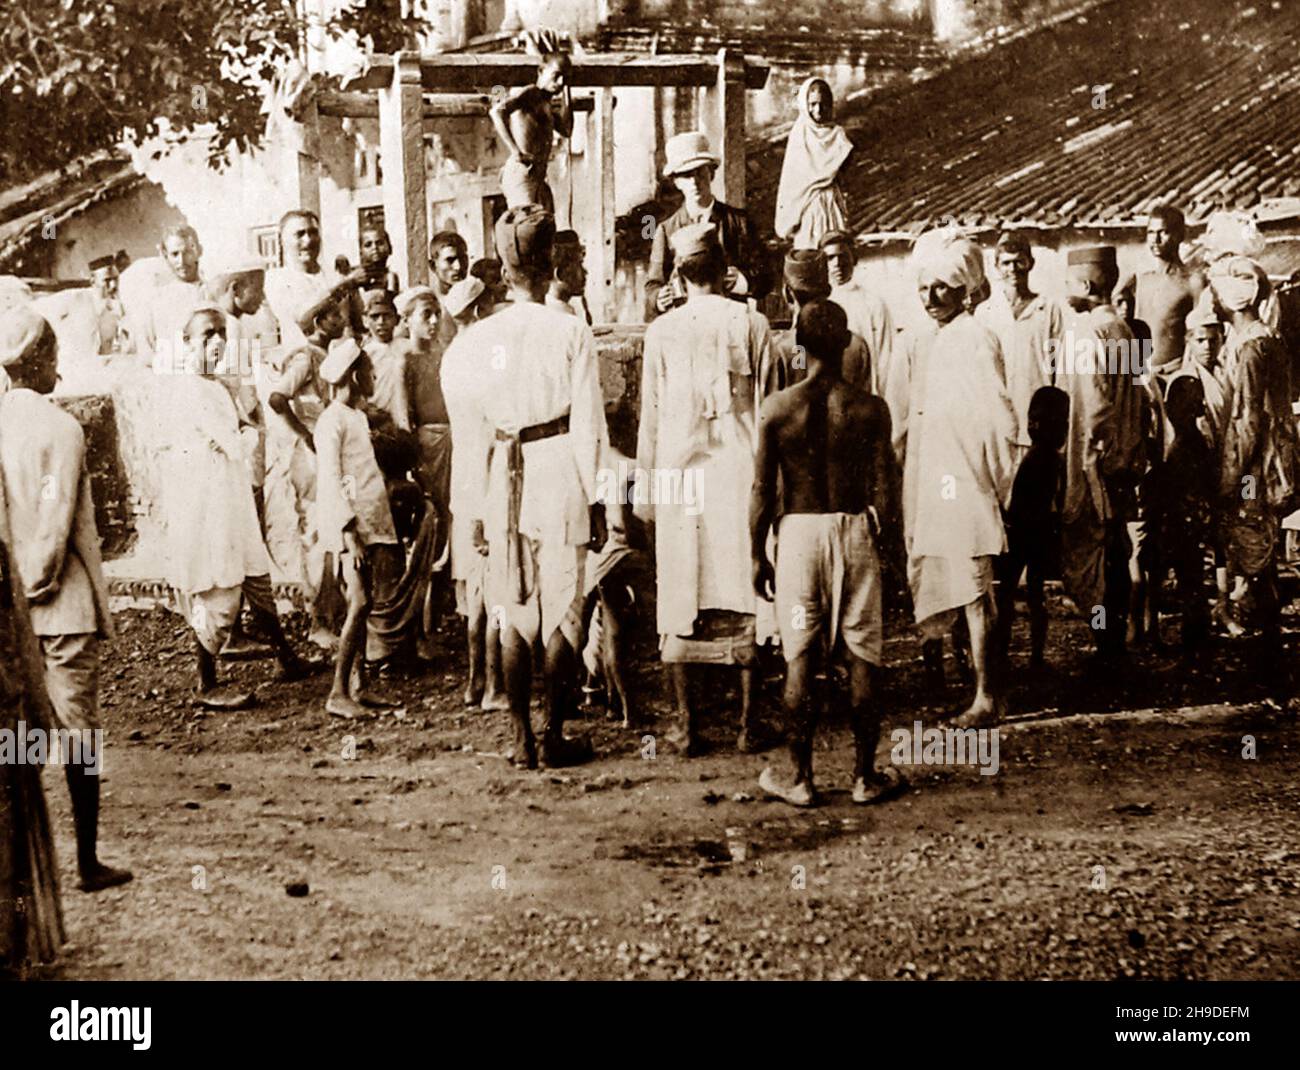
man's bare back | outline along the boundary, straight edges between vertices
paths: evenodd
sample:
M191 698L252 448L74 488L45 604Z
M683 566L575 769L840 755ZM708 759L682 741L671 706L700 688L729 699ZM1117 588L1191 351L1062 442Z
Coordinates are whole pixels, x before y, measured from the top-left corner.
M830 383L809 379L769 397L762 407L763 432L759 452L768 451L781 480L782 514L809 513L865 513L872 506L883 520L890 491L890 415L885 402L838 379Z

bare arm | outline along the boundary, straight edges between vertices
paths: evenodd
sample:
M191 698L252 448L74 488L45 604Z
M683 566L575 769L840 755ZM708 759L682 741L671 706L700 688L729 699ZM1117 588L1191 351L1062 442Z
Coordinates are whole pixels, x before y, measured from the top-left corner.
M752 485L749 514L753 584L756 595L770 602L774 596L774 569L767 556L766 547L768 533L776 513L779 466L779 450L776 440L776 422L773 417L773 406L765 402L760 418L754 481Z
M310 432L300 419L290 403L290 399L283 394L278 392L271 394L268 400L269 407L284 419L296 435L314 452L315 446L313 438Z
M490 114L495 130L511 156L529 162L531 157L520 149L509 126L509 117L523 106L526 98L527 87L511 93L491 106Z
M553 98L552 115L555 130L566 138L572 137L573 127L573 115L570 91L567 85L557 98Z

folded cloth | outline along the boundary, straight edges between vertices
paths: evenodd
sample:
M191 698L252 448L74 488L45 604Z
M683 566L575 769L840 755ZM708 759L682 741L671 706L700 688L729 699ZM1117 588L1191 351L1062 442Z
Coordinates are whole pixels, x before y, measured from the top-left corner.
M841 640L855 658L877 665L881 663L883 644L882 597L880 565L865 513L785 514L779 525L775 571L775 605L783 653L787 661L804 653L815 641L825 638L827 649L833 656Z

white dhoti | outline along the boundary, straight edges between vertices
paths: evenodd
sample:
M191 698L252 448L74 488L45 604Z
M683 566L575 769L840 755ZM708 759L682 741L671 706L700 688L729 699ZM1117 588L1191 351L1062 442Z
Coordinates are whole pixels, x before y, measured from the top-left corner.
M940 637L951 628L957 611L992 592L995 556L964 558L926 556L909 559L908 570L916 620L927 640Z

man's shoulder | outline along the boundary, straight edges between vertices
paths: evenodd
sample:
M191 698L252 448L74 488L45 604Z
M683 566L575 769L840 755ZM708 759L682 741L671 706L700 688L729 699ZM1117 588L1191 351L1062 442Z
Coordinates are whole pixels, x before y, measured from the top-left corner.
M7 425L21 425L21 434L11 437L25 452L34 445L52 442L84 442L84 432L79 421L49 397L23 387L0 394L0 404L3 408Z

